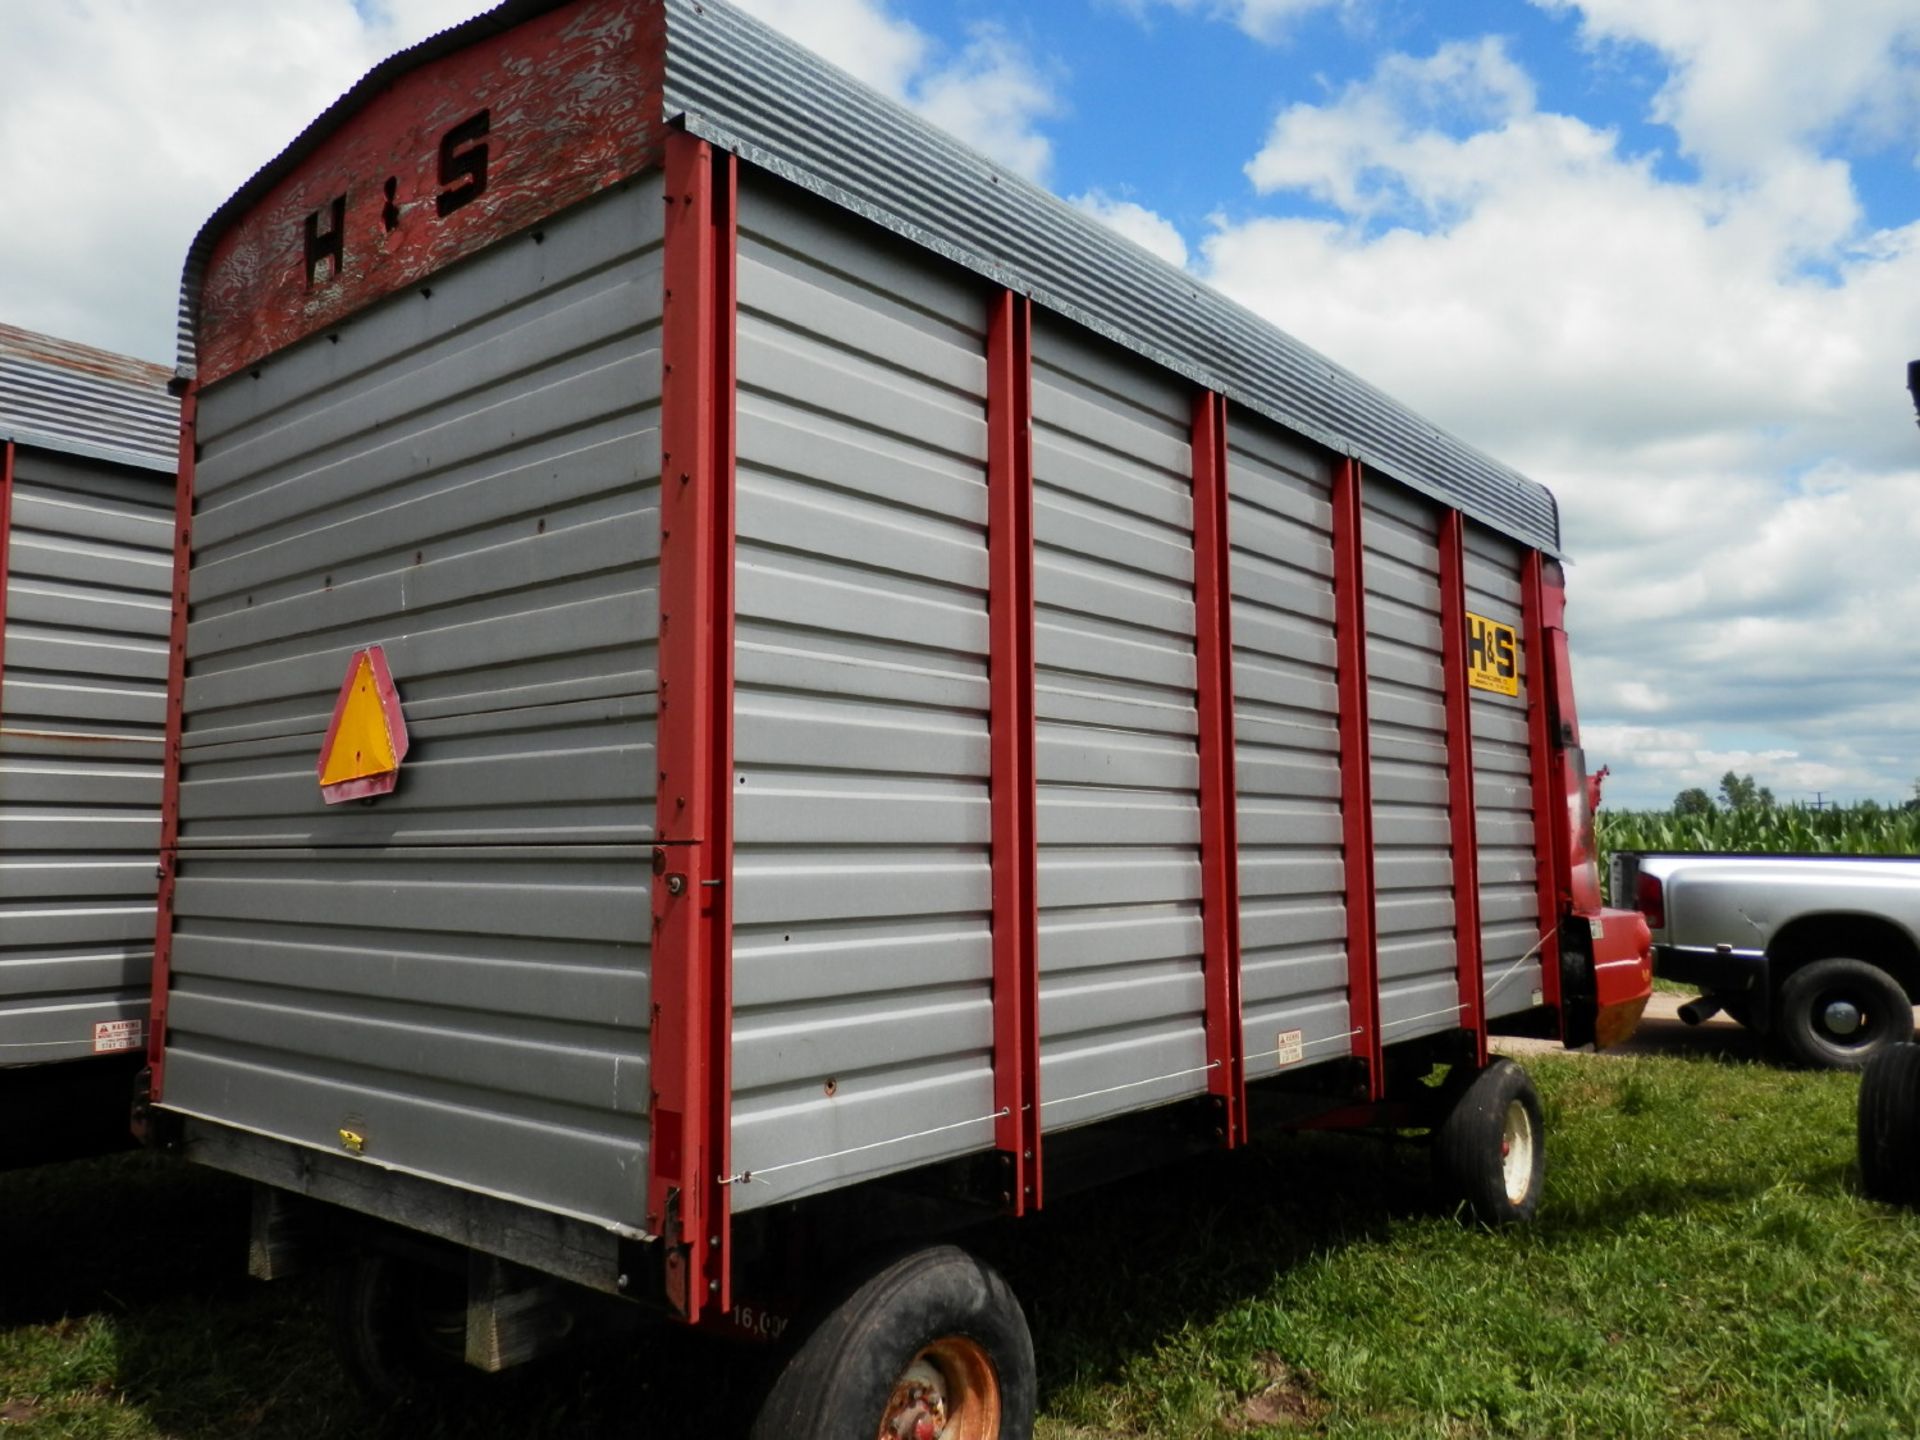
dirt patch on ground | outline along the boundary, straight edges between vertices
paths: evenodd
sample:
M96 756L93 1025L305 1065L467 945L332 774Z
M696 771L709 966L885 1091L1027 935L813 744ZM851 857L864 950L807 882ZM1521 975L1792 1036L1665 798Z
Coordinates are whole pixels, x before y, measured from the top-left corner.
M1246 1399L1233 1423L1233 1428L1244 1432L1307 1428L1317 1421L1324 1408L1315 1395L1308 1376L1290 1367L1277 1353L1265 1352L1255 1358L1263 1382L1260 1388Z

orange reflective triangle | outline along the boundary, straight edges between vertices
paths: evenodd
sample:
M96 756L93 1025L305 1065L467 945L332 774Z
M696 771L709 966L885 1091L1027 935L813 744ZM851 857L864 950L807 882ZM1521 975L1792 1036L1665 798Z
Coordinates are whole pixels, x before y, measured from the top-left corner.
M356 652L350 660L347 679L340 692L317 767L323 798L330 803L388 792L407 749L406 728L399 701L381 649L377 646Z

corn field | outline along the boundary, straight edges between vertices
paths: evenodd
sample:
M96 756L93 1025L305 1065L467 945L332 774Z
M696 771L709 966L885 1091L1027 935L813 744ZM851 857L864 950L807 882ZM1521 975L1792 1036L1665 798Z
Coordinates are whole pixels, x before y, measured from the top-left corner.
M1597 818L1597 836L1604 874L1607 856L1615 849L1629 850L1920 855L1920 811L1867 806L1816 810L1799 806L1718 810L1706 815L1678 815L1670 811L1617 811L1602 807Z

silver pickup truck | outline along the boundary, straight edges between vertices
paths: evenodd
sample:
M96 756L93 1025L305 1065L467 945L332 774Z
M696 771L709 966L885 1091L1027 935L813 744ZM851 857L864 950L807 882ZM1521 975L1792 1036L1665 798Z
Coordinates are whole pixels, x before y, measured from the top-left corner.
M1703 995L1680 1010L1683 1019L1696 1024L1719 1011L1769 1037L1782 1057L1809 1066L1858 1069L1879 1049L1914 1037L1913 1001L1920 995L1920 858L1614 852L1609 868L1612 903L1639 909L1651 927L1657 976L1699 986Z

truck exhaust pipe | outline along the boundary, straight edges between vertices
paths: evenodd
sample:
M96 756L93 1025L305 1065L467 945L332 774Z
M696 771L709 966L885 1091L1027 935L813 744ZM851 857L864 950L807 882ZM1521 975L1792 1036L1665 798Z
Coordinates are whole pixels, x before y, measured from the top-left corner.
M1716 996L1702 995L1681 1006L1678 1011L1679 1018L1690 1027L1701 1025L1723 1010L1723 1002Z

